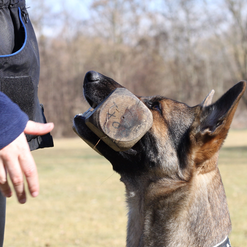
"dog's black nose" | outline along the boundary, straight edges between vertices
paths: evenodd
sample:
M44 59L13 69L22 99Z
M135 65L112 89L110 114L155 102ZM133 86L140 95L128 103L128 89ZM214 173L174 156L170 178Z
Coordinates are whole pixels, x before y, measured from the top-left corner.
M99 81L100 80L100 76L98 72L94 71L90 71L86 73L85 78L88 82L92 82Z

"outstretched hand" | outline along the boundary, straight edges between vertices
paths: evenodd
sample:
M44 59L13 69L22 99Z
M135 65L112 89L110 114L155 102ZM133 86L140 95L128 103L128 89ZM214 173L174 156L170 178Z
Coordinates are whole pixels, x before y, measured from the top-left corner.
M44 123L37 123L32 121L28 121L25 130L12 142L4 148L0 150L0 189L2 193L5 197L11 197L12 193L11 189L9 185L7 174L8 173L11 181L15 190L19 203L26 203L26 194L24 186L24 177L26 177L29 193L30 191L31 196L35 197L38 195L39 191L38 175L36 165L32 155L29 148L26 138L24 134L39 135L43 135L49 133L54 127L53 123L42 124Z

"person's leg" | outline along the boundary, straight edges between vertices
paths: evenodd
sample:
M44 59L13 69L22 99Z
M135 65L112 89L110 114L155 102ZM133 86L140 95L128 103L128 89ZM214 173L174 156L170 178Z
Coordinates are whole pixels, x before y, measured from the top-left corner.
M4 246L3 245L4 238L5 222L6 205L6 199L1 193L0 191L0 247Z

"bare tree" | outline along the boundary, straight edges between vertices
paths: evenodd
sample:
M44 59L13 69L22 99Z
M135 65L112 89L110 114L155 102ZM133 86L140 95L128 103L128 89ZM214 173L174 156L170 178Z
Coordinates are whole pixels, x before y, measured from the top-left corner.
M236 65L239 73L239 76L243 79L247 79L247 18L246 14L247 8L247 1L243 0L225 0L225 2L230 13L232 18L232 23L230 23L230 29L229 31L233 34L232 37L229 37L229 42L233 49L233 54L235 62Z
M197 1L189 0L164 0L158 10L155 10L154 15L156 19L154 27L156 31L155 39L161 39L158 43L159 51L163 58L165 63L165 68L168 75L167 79L171 80L169 84L173 89L175 97L182 101L186 101L189 103L193 103L201 94L207 82L203 78L204 74L203 67L205 62L202 54L198 52L201 43L204 30L204 25L201 13L197 3Z
M106 63L107 68L105 69L117 80L123 83L127 82L126 74L126 69L131 69L131 67L126 68L125 65L130 62L134 60L133 53L129 53L126 48L126 46L133 45L137 42L141 19L142 17L142 7L145 1L141 2L137 0L94 0L91 7L93 16L91 25L90 25L93 29L93 33L102 39L102 41L111 49L106 49L111 52L108 52L106 60L110 63Z
M218 68L223 66L222 70L226 72L222 73L221 78L225 80L229 84L235 83L238 81L247 79L247 18L245 14L247 10L247 0L221 0L215 2L215 8L212 13L212 4L204 0L206 6L205 11L207 14L207 21L211 26L212 33L211 37L210 44L215 43L214 47L218 47L218 51L221 51L222 56L219 63ZM243 96L246 105L247 103L247 99L245 95ZM226 79L224 75L228 75Z

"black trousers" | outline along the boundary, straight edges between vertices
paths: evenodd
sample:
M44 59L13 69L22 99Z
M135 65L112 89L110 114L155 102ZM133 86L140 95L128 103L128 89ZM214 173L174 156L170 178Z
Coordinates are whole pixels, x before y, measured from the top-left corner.
M0 192L0 245L1 247L3 246L4 236L5 224L5 220L6 204L6 199Z

